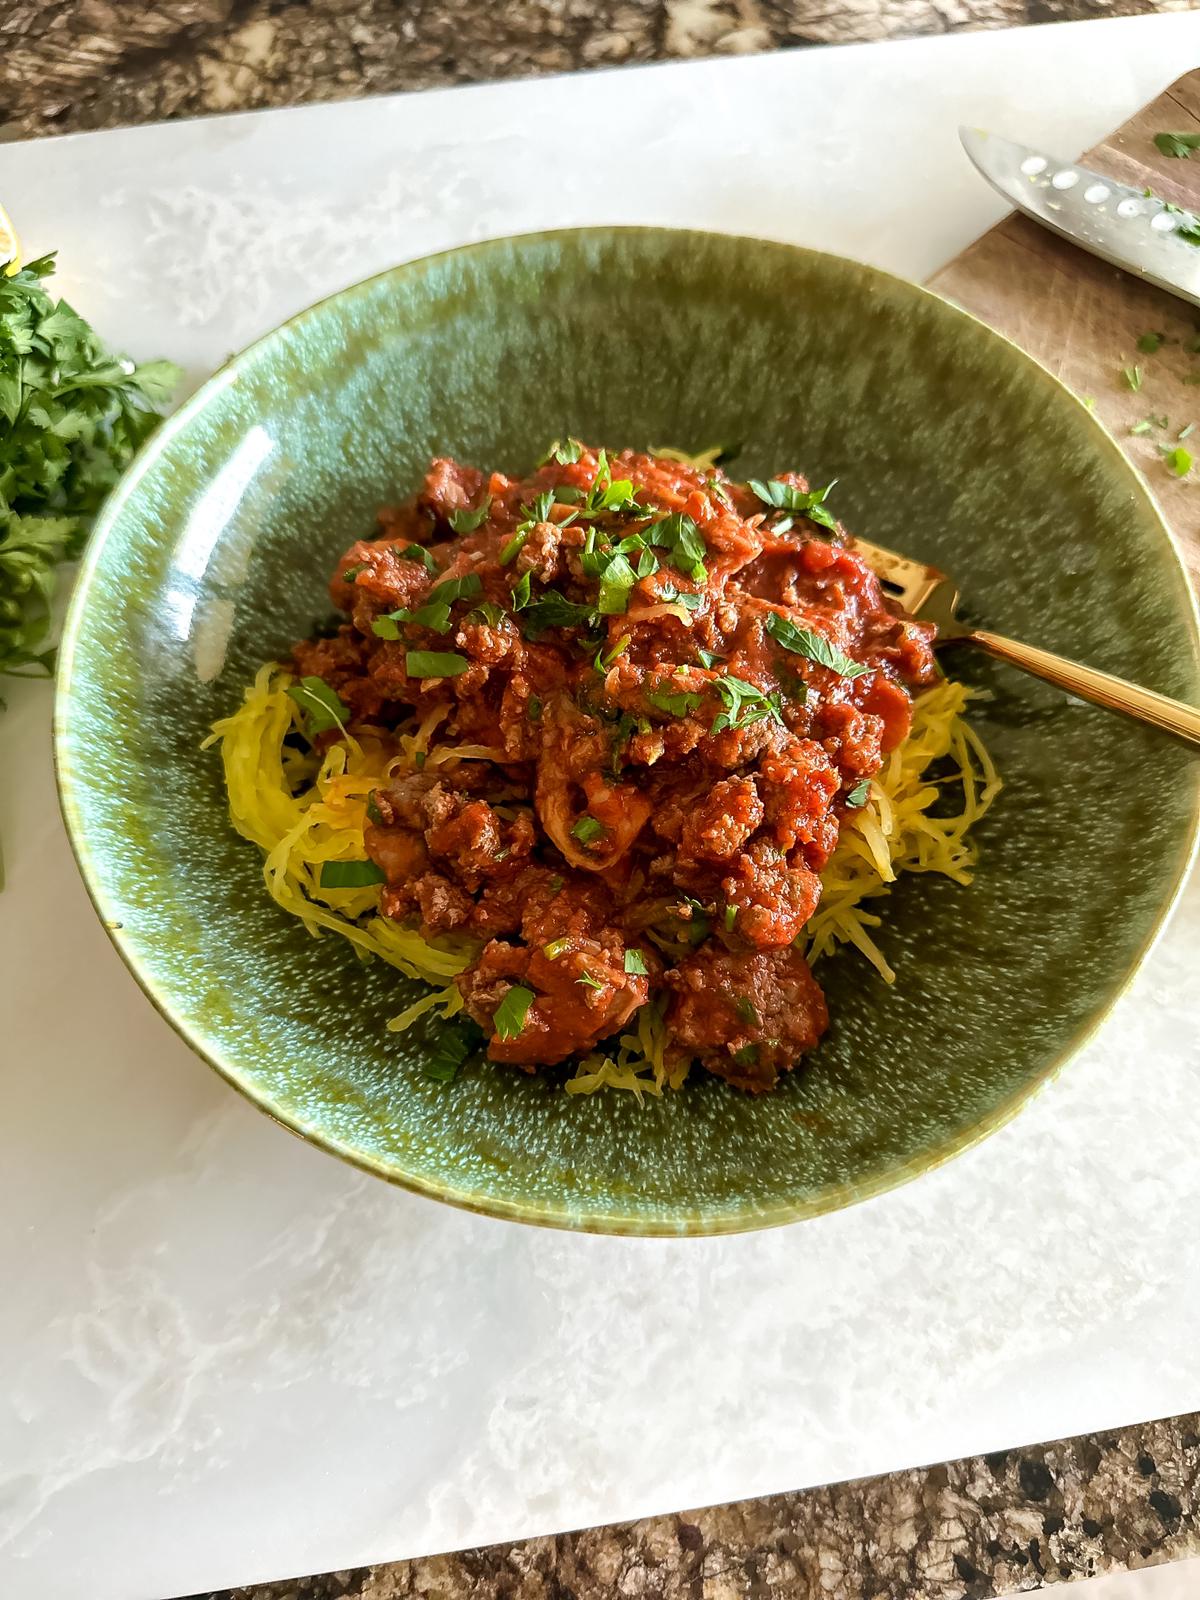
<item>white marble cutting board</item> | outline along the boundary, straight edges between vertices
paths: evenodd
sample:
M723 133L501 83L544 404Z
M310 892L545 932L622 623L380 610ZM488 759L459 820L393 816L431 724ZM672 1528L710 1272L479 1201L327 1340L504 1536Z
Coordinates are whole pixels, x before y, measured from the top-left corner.
M480 1543L870 1473L1199 1407L1200 998L1194 981L1200 894L1194 887L1132 990L1079 1060L1013 1124L974 1152L902 1190L837 1215L762 1235L696 1242L581 1238L477 1219L384 1187L289 1137L236 1096L177 1040L134 986L92 915L65 844L52 790L47 689L20 683L0 724L0 820L10 878L0 902L0 1593L8 1600L137 1600ZM954 128L968 120L1064 153L1084 149L1200 58L1200 13L657 68L221 119L0 148L0 193L34 250L61 249L60 290L134 354L179 356L195 383L230 351L317 296L402 258L502 232L593 221L648 221L760 233L844 252L921 279L997 218L1001 207L959 154Z

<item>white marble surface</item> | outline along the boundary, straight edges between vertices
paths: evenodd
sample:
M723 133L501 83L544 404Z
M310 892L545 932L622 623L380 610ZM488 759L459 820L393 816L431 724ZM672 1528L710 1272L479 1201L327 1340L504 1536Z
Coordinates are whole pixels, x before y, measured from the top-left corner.
M1196 884L1132 991L1066 1075L1008 1129L948 1168L858 1209L760 1236L686 1242L578 1238L472 1218L383 1187L288 1137L233 1094L171 1034L131 982L91 914L64 842L51 786L47 690L18 684L0 728L5 770L0 816L11 881L0 901L3 989L0 1200L0 1591L7 1600L131 1600L462 1546L912 1465L1199 1407L1200 1076L1194 972L1200 889ZM396 259L494 233L585 221L646 220L756 232L826 246L921 278L995 218L1000 206L958 153L954 127L967 120L1069 153L1089 145L1200 56L1200 15L1192 13L482 88L0 148L0 192L34 248L62 249L61 290L135 354L178 354L194 379L292 309ZM627 174L651 170L657 181L630 196Z

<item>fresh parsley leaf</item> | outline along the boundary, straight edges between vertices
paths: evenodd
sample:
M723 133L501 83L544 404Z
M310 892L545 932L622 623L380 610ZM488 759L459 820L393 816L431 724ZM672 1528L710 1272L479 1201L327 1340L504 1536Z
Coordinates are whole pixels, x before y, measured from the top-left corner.
M568 437L564 442L556 440L538 464L545 465L552 461L556 462L561 465L573 464L579 460L583 451L583 447L580 441L572 437Z
M1189 473L1193 465L1193 455L1186 449L1181 446L1165 451L1167 468L1176 476L1182 478Z
M476 573L468 573L461 577L440 582L431 589L425 599L425 604L442 604L449 605L460 599L472 598L482 592L481 580Z
M306 734L310 740L336 726L345 734L350 711L335 690L319 676L309 675L288 686L287 693L301 710Z
M1160 132L1154 135L1154 143L1161 154L1168 157L1188 159L1193 150L1200 148L1200 133L1182 133Z
M470 621L477 618L490 627L499 628L507 616L504 608L497 603L488 601L482 603L470 611L465 620Z
M637 581L637 576L624 554L614 554L607 563L601 576L598 603L599 612L604 615L622 614L627 610L630 590Z
M1195 423L1188 423L1179 433L1177 437L1180 442L1189 437L1195 428Z
M757 1044L748 1044L733 1053L733 1061L740 1066L749 1066L757 1063L759 1053Z
M1138 350L1146 354L1155 354L1167 340L1166 333L1151 331L1140 335L1136 341Z
M706 668L710 670L723 658L716 653L710 650L701 647L697 647L697 654L702 665Z
M64 301L56 302L41 285L54 271L54 257L49 254L0 279L0 673L33 676L46 672L52 657L42 643L49 633L59 564L79 557L99 507L133 455L159 422L157 411L180 379L179 368L161 360L136 367L108 352L93 329Z
M605 834L606 830L603 824L597 819L589 815L584 815L573 826L571 830L572 835L582 844L586 846L595 842Z
M751 1027L759 1025L759 1015L753 1003L745 996L737 996L734 1001L734 1008L740 1020Z
M526 527L520 527L514 535L502 546L498 559L501 566L510 564L516 557L527 541L530 529Z
M351 861L327 861L322 864L319 881L320 888L342 889L363 887L385 882L385 874L373 861L367 860Z
M408 651L405 658L406 672L410 678L442 678L455 677L467 671L470 664L466 657L454 652Z
M367 567L367 563L359 563L348 567L343 570L340 576L342 582L349 584L353 582Z
M1150 419L1144 419L1130 427L1129 433L1134 436L1145 435L1151 431L1153 424Z
M1142 371L1140 365L1134 365L1122 369L1121 374L1122 381L1128 389L1135 392L1140 391L1142 384Z
M868 665L856 662L822 636L809 630L803 629L781 614L773 612L768 615L766 622L767 631L775 641L785 648L848 679L853 679L871 670Z
M732 509L732 501L724 485L714 477L706 481L705 487L709 494L720 501L727 508Z
M440 1032L431 1047L430 1053L424 1064L423 1073L431 1079L443 1083L453 1081L466 1058L483 1039L483 1031L470 1019L460 1018Z
M531 597L531 571L525 570L514 586L511 595L513 610L520 610L529 606Z
M440 633L448 632L450 625L450 607L448 603L426 603L415 610L401 608L376 618L372 621L372 630L379 637L392 642L400 638L400 623L410 623Z
M699 610L703 604L703 595L699 593L679 590L672 584L662 584L657 591L657 600L665 604L676 604L693 613Z
M648 976L648 969L642 951L636 948L630 948L625 951L624 958L624 970L627 974Z
M661 690L651 690L645 692L645 698L651 706L677 718L683 718L698 708L703 700L701 694L685 692L672 693Z
M856 782L846 795L845 803L848 808L857 809L865 805L870 793L870 780L865 777Z
M727 904L724 913L724 927L727 932L733 931L735 926L738 912L738 907L733 904Z
M422 564L431 575L436 575L438 568L429 550L414 543L402 549L391 547L398 558Z
M460 508L450 513L448 520L453 531L458 534L465 534L476 530L488 517L492 502L492 496L488 493L476 509Z
M593 628L599 616L594 608L572 602L555 590L547 590L521 612L521 627L526 636L534 640L551 627L572 627Z
M823 526L832 529L836 529L836 520L822 503L837 483L835 479L820 490L803 491L779 480L764 481L751 479L747 485L755 495L768 506L804 515Z
M671 565L695 581L702 582L707 578L705 563L707 548L698 526L692 518L683 513L674 513L651 524L645 531L644 537L648 543L668 550Z
M536 723L540 721L543 708L543 703L540 697L535 695L530 697L527 703L527 713L530 721Z
M1175 229L1176 236L1193 245L1200 245L1200 220L1191 212L1170 202L1163 202L1163 210L1179 219Z
M515 1038L523 1031L528 1011L534 1000L534 992L521 985L512 985L494 1012L493 1025L496 1037L502 1040Z
M731 675L715 678L711 686L724 702L725 710L717 715L710 729L710 735L714 736L726 730L736 730L769 717L783 724L782 711L778 693L767 694L754 685Z
M376 825L381 825L383 820L377 799L377 791L371 791L367 797L365 809L368 821Z

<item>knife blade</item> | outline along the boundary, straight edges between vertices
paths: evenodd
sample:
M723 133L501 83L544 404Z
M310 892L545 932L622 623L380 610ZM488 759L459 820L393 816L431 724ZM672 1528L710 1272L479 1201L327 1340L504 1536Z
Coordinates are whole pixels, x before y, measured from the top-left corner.
M1200 305L1200 222L1196 217L1153 196L1075 163L1058 161L1042 152L977 129L959 128L963 148L978 170L1000 194L1028 216L1096 256L1196 305Z

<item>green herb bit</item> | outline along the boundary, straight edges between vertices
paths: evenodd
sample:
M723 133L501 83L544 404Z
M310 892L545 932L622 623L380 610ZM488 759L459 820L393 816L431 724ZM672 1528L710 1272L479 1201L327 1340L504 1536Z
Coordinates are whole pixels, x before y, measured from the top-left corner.
M733 1053L733 1061L740 1066L751 1066L757 1063L759 1053L757 1044L748 1044Z
M436 563L430 552L425 548L413 543L402 549L391 547L399 559L420 562L431 575L436 575L438 571Z
M1121 378L1127 388L1135 392L1140 391L1142 384L1142 370L1138 364L1121 369Z
M529 536L529 529L522 527L503 545L498 558L501 566L509 565L516 557L524 546Z
M585 970L575 981L577 984L585 986L598 991L604 987L603 982Z
M759 1013L747 996L737 996L734 1002L734 1008L739 1018L748 1025L755 1026L759 1025Z
M425 604L444 604L449 605L460 599L472 598L482 592L482 585L479 576L473 572L460 577L442 581L433 587L426 597Z
M539 462L539 467L554 461L561 465L573 464L578 462L583 452L583 446L579 440L569 436L565 441L556 440Z
M383 820L377 799L377 791L370 791L367 797L365 809L368 821L375 825L381 825Z
M836 529L836 520L822 503L837 483L834 479L821 490L804 491L778 480L761 481L752 479L747 482L750 490L764 503L775 508L803 514L813 521L830 529Z
M766 694L756 686L730 675L713 679L712 687L722 700L726 709L717 715L710 729L710 735L714 736L726 730L737 730L770 716L783 725L782 711L778 693Z
M1146 354L1155 354L1163 344L1168 342L1167 335L1162 332L1151 331L1143 334L1136 340L1138 350Z
M530 721L536 723L540 721L542 715L543 703L539 696L531 696L527 703L527 714Z
M732 509L732 501L724 485L715 478L706 479L705 488L709 494L720 501L727 508Z
M1154 135L1154 143L1160 153L1166 157L1188 159L1193 150L1200 148L1200 133L1182 133L1160 132Z
M340 889L359 888L385 882L385 873L371 860L355 860L351 861L327 861L322 864L319 881L320 888Z
M681 606L690 613L694 613L702 607L704 598L702 594L688 591L681 591L672 584L667 583L660 586L656 598L664 604L676 604Z
M456 677L467 671L470 664L466 657L454 652L408 651L405 658L406 673L411 678L445 678Z
M860 808L866 804L870 790L870 780L865 777L856 782L846 795L845 803L848 808L855 809Z
M624 970L627 974L645 976L649 974L642 950L635 948L630 948L625 951L624 958Z
M469 622L477 618L484 623L493 628L499 628L507 617L503 607L496 603L488 601L483 603L469 612L465 620Z
M458 534L465 534L476 530L488 517L492 503L492 496L488 493L476 509L459 508L451 513L448 519L452 530Z
M1140 436L1149 433L1154 425L1150 419L1144 419L1130 427L1129 433L1134 436Z
M1181 446L1171 449L1165 450L1166 464L1169 470L1177 477L1182 478L1189 473L1193 465L1193 455L1186 449Z
M518 1037L523 1030L529 1009L534 1000L534 992L521 985L512 985L494 1012L493 1025L496 1037L502 1040Z
M653 707L677 718L682 718L699 708L703 697L697 693L687 692L671 693L661 690L651 690L645 692L645 699Z
M867 664L856 662L822 636L809 630L801 628L782 614L771 612L766 619L766 630L774 640L785 648L848 679L854 679L871 670Z
M555 961L572 947L572 939L568 936L563 936L548 943L543 946L543 954L549 961Z
M723 659L717 653L702 647L697 647L696 653L702 665L706 668L712 670L717 663Z
M348 584L353 583L362 572L367 570L367 563L358 563L344 569L341 575L341 581Z
M511 599L514 610L523 610L530 604L531 596L531 571L525 570L512 589Z
M560 892L564 885L564 879L559 875L555 875L550 878L548 886L551 892L556 893Z
M724 923L725 931L730 932L734 929L736 922L738 911L738 906L731 904L727 904L724 913Z
M601 577L598 602L599 612L604 615L622 614L628 609L629 595L632 588L638 580L637 575L624 555L615 554L609 559Z
M698 526L692 518L683 513L674 513L650 525L645 531L644 537L648 543L668 550L670 563L694 581L703 582L707 576L705 562L707 547Z
M454 1080L460 1067L483 1034L475 1024L461 1020L458 1027L447 1028L434 1042L423 1069L426 1076L436 1081L446 1083Z
M521 626L527 637L535 640L550 627L574 627L593 628L597 621L597 613L593 607L573 603L556 590L547 590L521 612Z
M431 603L414 610L402 608L374 619L372 625L373 633L386 640L395 641L400 637L400 623L410 623L440 633L448 632L450 625L450 606L446 603Z
M303 713L306 734L311 739L336 726L345 736L350 711L335 690L319 676L309 675L288 686L287 693Z
M1178 440L1182 441L1190 436L1195 427L1195 423L1189 423L1186 427L1181 430L1177 436Z
M584 815L573 826L571 830L572 836L585 846L590 846L605 834L606 828L599 820L589 815Z

